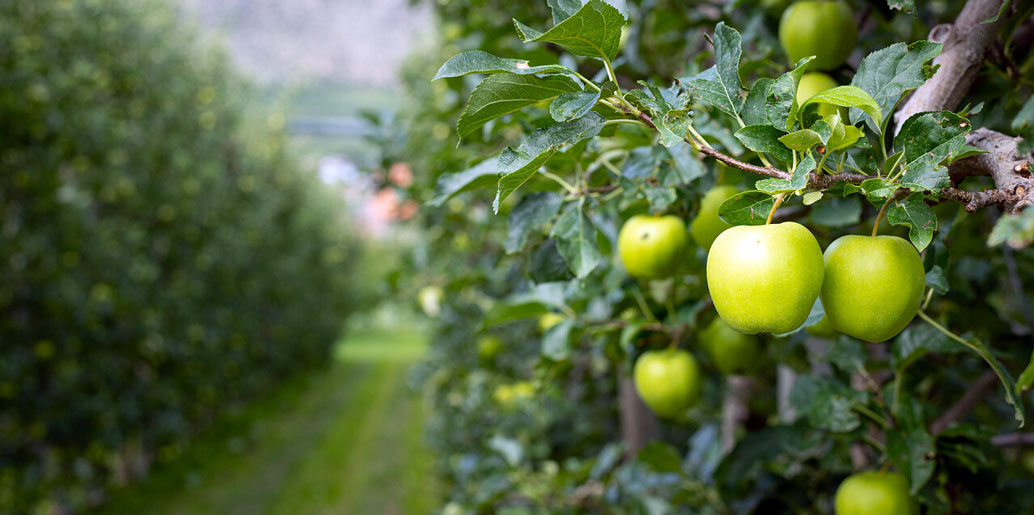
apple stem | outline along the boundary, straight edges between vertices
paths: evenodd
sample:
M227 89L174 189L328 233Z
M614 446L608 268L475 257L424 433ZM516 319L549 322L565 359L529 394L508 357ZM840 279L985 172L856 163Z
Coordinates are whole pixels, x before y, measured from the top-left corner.
M785 192L784 194L780 194L776 196L775 201L766 220L765 225L770 225L773 219L774 215L776 211L783 201L785 196Z
M891 204L891 200L889 198L883 205L880 210L878 214L871 233L872 236L876 236L881 221L886 211L887 207Z

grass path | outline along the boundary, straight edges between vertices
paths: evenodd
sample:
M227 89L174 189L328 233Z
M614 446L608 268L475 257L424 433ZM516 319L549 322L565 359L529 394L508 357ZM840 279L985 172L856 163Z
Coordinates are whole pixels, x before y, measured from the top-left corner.
M438 506L432 474L432 460L422 442L423 409L419 394L406 386L408 372L425 348L418 332L406 329L367 332L350 337L335 353L335 364L326 370L293 380L273 394L227 416L191 444L179 458L156 468L148 480L115 493L103 513L205 514L374 513L393 514L428 513Z

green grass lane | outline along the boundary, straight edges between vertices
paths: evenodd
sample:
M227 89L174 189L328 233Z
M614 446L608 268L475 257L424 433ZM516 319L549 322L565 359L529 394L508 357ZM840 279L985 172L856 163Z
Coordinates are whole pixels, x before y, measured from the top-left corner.
M273 394L226 416L187 447L180 457L153 470L149 479L115 493L103 513L205 514L355 513L402 514L431 512L437 504L431 457L422 442L423 407L419 393L407 388L407 375L426 347L419 332L408 329L368 331L349 337L335 352L335 366L291 381Z

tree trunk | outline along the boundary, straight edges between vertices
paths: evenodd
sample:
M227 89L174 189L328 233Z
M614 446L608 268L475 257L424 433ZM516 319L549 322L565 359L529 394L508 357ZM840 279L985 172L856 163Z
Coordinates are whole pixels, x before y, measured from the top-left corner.
M659 437L659 429L656 417L642 401L636 391L633 379L625 374L619 374L619 405L621 421L621 428L622 438L625 444L626 458L633 458L649 442Z

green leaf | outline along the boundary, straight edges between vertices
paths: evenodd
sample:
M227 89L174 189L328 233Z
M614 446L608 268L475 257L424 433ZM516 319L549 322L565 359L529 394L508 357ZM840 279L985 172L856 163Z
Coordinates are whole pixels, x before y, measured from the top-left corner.
M602 262L602 255L596 243L596 236L597 230L579 205L570 207L562 213L560 217L555 223L551 235L558 239L558 249L573 274L580 279L585 277Z
M788 148L795 151L802 152L806 151L817 145L825 143L822 137L817 131L809 129L803 129L778 137L779 141Z
M892 431L887 433L887 455L910 481L910 494L915 496L929 480L932 476L936 465L936 455L935 438L924 429L918 428L906 434L900 431Z
M900 189L900 185L886 179L880 178L871 178L862 182L860 186L863 192L870 201L875 205L882 205L882 201L891 197Z
M862 206L859 197L838 198L833 195L829 200L816 204L812 209L810 215L811 223L821 226L830 227L842 227L857 224L860 220L862 212Z
M1031 96L1017 113L1011 123L1011 130L1018 132L1028 127L1034 127L1034 96Z
M854 408L865 403L868 397L866 393L849 388L839 383L821 379L811 376L802 376L795 382L790 395L791 404L801 413L805 415L811 426L835 432L850 432L861 426L861 421Z
M684 140L691 121L691 113L688 106L690 100L689 96L681 92L681 88L676 83L668 88L662 88L640 81L644 89L628 91L627 98L646 109L650 113L654 123L661 137L660 141L663 146L670 147L686 144Z
M518 320L534 317L548 312L555 309L560 309L564 307L564 291L565 283L558 282L541 283L523 292L511 296L503 301L495 303L488 311L484 317L483 328L487 328Z
M498 160L498 170L501 175L498 181L498 190L493 206L494 212L498 213L499 205L512 193L532 177L551 156L563 147L597 135L602 130L605 119L596 113L590 113L583 118L570 122L559 123L544 129L537 130L527 137L516 149L506 148L500 154Z
M656 187L648 187L644 189L644 193L650 205L650 213L662 213L666 211L670 205L674 203L677 199L677 193L674 187L667 186L660 186Z
M550 221L558 212L563 202L563 197L552 192L536 192L525 196L512 211L509 216L507 237L504 243L504 249L508 254L512 254L522 249L527 241L529 231Z
M987 245L992 246L997 246L1007 242L1013 248L1022 248L1030 246L1034 241L1034 209L1028 208L1017 214L1006 214L1001 216L995 224L988 238Z
M564 320L551 327L543 334L541 348L541 355L553 361L566 361L570 355L570 347L569 340L571 331L575 324L575 319L565 318Z
M919 41L911 44L897 43L868 55L861 62L851 84L869 93L878 105L884 122L888 121L891 113L903 94L920 86L925 82L930 71L925 65L941 52L942 44L928 41ZM883 126L875 123L871 117L860 109L855 108L850 110L850 117L852 124L864 119L873 131L883 134Z
M902 126L901 130L894 140L894 148L903 152L903 161L906 170L902 178L902 185L915 190L929 190L936 191L951 185L947 168L943 165L959 158L966 148L965 137L971 130L969 122L964 118L948 111L917 113L909 118Z
M732 116L738 117L743 103L739 73L739 64L742 52L740 32L719 21L714 32L715 65L686 81L688 88L695 100L711 105Z
M557 239L548 237L542 244L536 247L529 257L527 264L528 275L535 283L542 283L560 281L567 281L573 278L564 259L559 253Z
M620 45L621 30L626 21L624 15L616 8L600 0L588 0L580 9L544 33L529 27L514 19L514 24L519 37L526 43L535 42L555 43L573 54L582 56L602 58L613 60L617 55Z
M804 206L810 206L822 199L823 195L823 191L809 191L803 195L802 202Z
M930 353L954 353L964 351L964 347L948 338L943 333L928 325L916 325L905 329L893 342L891 349L890 365L899 372L909 367L917 360Z
M915 8L915 0L887 0L888 8L900 10L908 14L914 14Z
M816 94L807 99L800 107L802 109L806 106L813 103L824 103L844 107L860 109L867 114L879 124L883 122L880 107L869 93L855 86L839 86Z
M723 202L718 211L719 217L724 221L732 225L763 225L767 219L769 213L774 205L775 200L773 196L759 191L745 191L737 194Z
M760 78L754 84L747 96L742 107L741 114L742 119L746 125L757 125L768 124L766 104L768 89L774 81L774 79L768 78Z
M932 242L933 233L937 228L937 218L932 208L926 204L921 193L913 193L904 202L899 202L888 210L887 215L888 222L894 225L901 225L909 227L909 238L920 253Z
M681 142L681 144L670 146L666 150L671 159L671 167L665 161L659 172L658 178L662 186L675 186L687 184L694 180L707 174L707 169L694 152L688 143Z
M766 112L768 123L774 127L785 132L791 130L800 107L796 99L796 93L798 85L808 65L814 57L807 57L798 61L794 69L784 74L771 83L768 89L766 97Z
M755 187L759 190L770 194L783 193L797 191L804 189L807 185L810 172L815 169L817 164L811 154L807 154L798 164L789 180L773 178L760 180L755 183Z
M467 191L488 187L496 183L498 175L497 158L489 158L468 170L440 175L435 185L434 196L427 204L438 208L455 195Z
M1016 384L1016 390L1019 395L1031 388L1034 383L1034 354L1033 352L1030 361L1018 378Z
M565 76L538 77L533 75L517 75L509 73L500 73L488 77L476 86L469 99L466 107L457 124L457 131L460 138L464 138L491 120L519 110L545 100L554 98L565 92L576 92L581 91L579 84Z
M562 122L571 121L580 118L589 112L596 104L600 98L600 91L590 89L577 92L566 92L559 95L551 104L549 109L551 117L558 122Z
M527 60L498 57L480 50L474 50L457 54L445 62L440 68L432 80L444 78L457 77L470 74L491 74L504 72L514 74L554 74L573 73L567 67L559 65L530 66Z
M788 162L792 160L792 151L782 143L780 139L786 133L769 125L750 125L737 130L734 135L745 147L756 152L770 154L777 159L783 162Z
M638 460L647 465L656 472L661 473L679 473L682 469L682 459L676 450L668 443L658 441L654 441L649 443L640 450L637 456Z
M866 358L865 350L861 341L855 339L847 336L842 335L831 341L828 353L827 358L842 371L846 373L853 373L858 371L864 369Z
M946 275L942 267L938 265L934 265L925 275L925 282L928 287L932 288L939 295L944 295L949 291L949 287Z
M516 467L523 458L524 450L520 442L514 439L502 436L497 434L493 436L489 439L487 444L488 448L500 454L510 467Z

